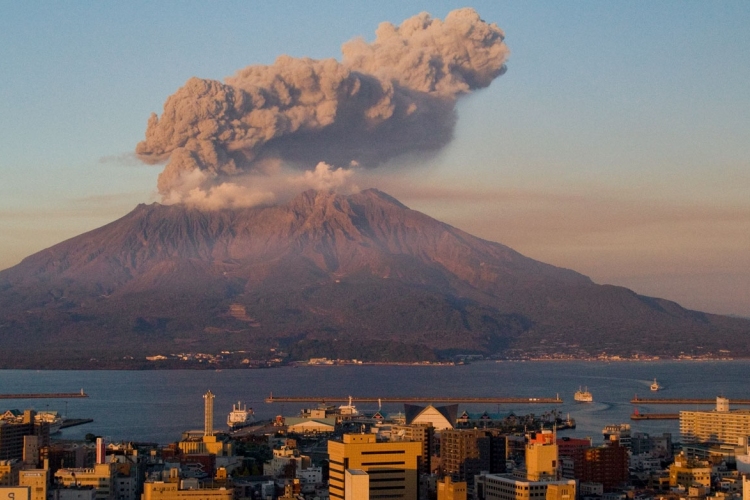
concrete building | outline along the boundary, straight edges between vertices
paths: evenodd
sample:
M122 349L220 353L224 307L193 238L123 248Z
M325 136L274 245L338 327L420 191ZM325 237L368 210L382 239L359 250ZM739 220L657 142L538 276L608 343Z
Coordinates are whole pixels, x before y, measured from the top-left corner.
M576 480L544 481L532 481L515 478L507 475L487 474L477 475L475 482L475 490L474 499L479 500L576 500Z
M329 464L329 489L331 499L340 500L346 499L345 472L349 469L359 469L369 474L370 493L373 497L413 499L418 498L418 473L422 449L422 444L418 442L377 442L374 434L345 434L341 441L328 441Z
M683 443L695 443L738 444L741 439L746 439L750 434L750 410L738 410L730 411L728 398L717 397L716 409L712 411L680 411L680 430Z
M573 477L581 482L601 484L605 493L613 491L621 487L629 480L629 458L627 450L616 442L602 446L577 450L573 456Z
M50 490L50 500L96 500L96 489L91 486L68 486L70 487L57 488Z
M19 471L19 478L18 482L19 486L25 486L29 488L30 494L30 500L47 500L48 487L50 475L49 474L49 469L27 469Z
M591 438L582 438L558 437L555 441L558 447L558 457L570 457L574 456L576 451L582 449L586 449L592 447L592 442Z
M446 476L443 480L437 482L437 500L467 500L467 483L463 481L459 482L452 482L450 476Z
M280 449L274 449L272 459L268 462L263 464L263 475L274 477L280 477L290 473L290 477L295 477L297 471L304 470L311 466L311 460L309 456L301 455L297 449L293 449L283 445Z
M116 500L115 486L114 483L116 467L111 463L95 464L93 468L60 469L55 472L54 476L58 482L67 487L74 486L91 486L95 488L96 492L96 500Z
M552 431L543 431L540 433L534 433L529 436L529 441L526 446L525 454L526 469L522 472L527 480L534 481L546 481L559 479L558 468L558 447L556 442L555 435Z
M669 467L669 485L673 488L680 486L687 488L696 485L701 485L710 489L712 468L707 462L687 458L684 454L679 454L675 459L674 463Z
M471 489L474 476L483 471L494 473L505 473L506 451L506 437L495 430L485 429L455 429L442 431L440 449L441 465L443 472L457 481L466 481Z
M213 489L202 488L192 489L182 489L177 482L146 482L144 485L144 490L140 500L233 500L233 489L224 487Z
M396 441L419 442L422 444L422 455L421 466L419 472L421 474L430 474L432 471L432 456L435 450L435 428L429 424L414 424L412 425L395 425L391 426L390 441Z
M629 450L631 449L631 428L630 424L624 424L606 425L602 432L605 442L610 442L617 441L619 445Z
M0 419L0 460L11 460L15 459L22 460L24 453L24 436L35 436L38 438L36 445L40 447L49 445L49 424L45 422L36 422L35 417L36 413L32 410L26 410L18 415L11 413L13 418L8 417L9 411L4 415L8 419Z
M18 486L18 477L23 463L19 460L15 459L13 460L0 460L0 486Z
M668 459L673 458L673 450L672 437L671 433L664 433L660 436L650 436L648 433L639 432L632 434L631 441L631 450L634 455L638 455L648 453L653 456Z
M369 475L366 471L359 469L347 469L345 472L345 500L370 500L370 492Z

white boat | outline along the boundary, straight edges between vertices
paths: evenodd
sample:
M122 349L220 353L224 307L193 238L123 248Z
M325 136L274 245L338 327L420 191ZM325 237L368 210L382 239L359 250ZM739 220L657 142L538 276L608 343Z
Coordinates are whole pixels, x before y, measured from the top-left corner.
M593 397L586 387L583 391L579 386L579 390L575 392L574 396L574 400L580 402L593 402Z
M239 400L236 405L233 405L233 410L228 414L227 423L230 429L236 429L247 426L254 423L254 413L253 409L242 405Z
M653 382L650 386L650 390L653 391L658 391L662 388L658 383L656 379L655 378Z
M350 417L355 416L359 414L359 412L353 404L352 406L352 399L353 399L350 395L348 405L341 405L338 409L338 414L342 416Z

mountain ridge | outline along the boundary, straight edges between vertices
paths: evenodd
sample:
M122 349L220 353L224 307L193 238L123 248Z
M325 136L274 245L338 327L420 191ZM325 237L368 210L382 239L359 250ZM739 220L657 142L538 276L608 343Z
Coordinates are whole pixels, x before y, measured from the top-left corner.
M449 353L464 352L501 356L513 353L589 356L597 353L675 355L681 351L693 355L729 350L734 356L750 356L750 321L687 310L672 301L642 296L622 287L596 284L582 274L529 259L509 247L474 236L411 209L386 193L373 189L347 196L308 190L282 205L206 212L179 205L141 204L122 218L27 257L20 264L0 272L0 347L20 352L19 341L39 350L84 354L89 351L108 359L190 349L244 351L260 357L280 350L298 359L310 352L336 357L337 351L356 353L358 343L364 357L377 358L378 352L396 355L387 346L401 346L409 359L436 359Z

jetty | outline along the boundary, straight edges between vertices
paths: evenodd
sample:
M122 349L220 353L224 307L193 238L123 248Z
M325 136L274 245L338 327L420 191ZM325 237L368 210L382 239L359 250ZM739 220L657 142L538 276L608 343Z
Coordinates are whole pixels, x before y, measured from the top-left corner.
M27 393L5 394L0 394L0 399L63 399L86 398L90 396L84 392L82 388L80 392L66 393Z
M60 427L63 429L71 427L85 424L93 422L94 420L90 418L72 419L74 418L65 418L62 423Z
M562 404L563 400L557 396L553 398L545 397L459 397L447 396L425 397L421 396L409 397L353 397L319 396L276 396L272 394L264 401L268 403L297 403L310 402L323 403L344 402L371 403L455 403L504 404Z
M631 420L679 420L679 413L633 413L630 417Z
M716 405L716 398L710 399L688 398L640 398L636 395L630 402L633 404L647 405L645 404L668 404L691 405ZM750 405L750 399L731 399L730 401L732 405Z

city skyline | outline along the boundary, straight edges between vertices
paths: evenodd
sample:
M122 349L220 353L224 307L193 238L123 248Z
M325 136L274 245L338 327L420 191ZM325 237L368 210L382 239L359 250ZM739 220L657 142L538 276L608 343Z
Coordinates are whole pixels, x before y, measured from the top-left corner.
M502 29L510 52L506 72L488 87L459 99L454 140L428 158L399 157L357 179L358 187L378 187L411 207L478 236L502 243L534 259L582 272L598 283L624 285L640 293L674 300L687 307L712 312L750 316L750 197L748 101L745 88L750 71L745 25L750 9L745 3L700 4L635 2L623 5L589 2L522 5L500 2L475 2L472 6L484 20ZM157 202L156 179L163 167L141 164L134 155L135 145L143 140L149 113L161 114L165 100L191 77L221 80L252 64L270 64L280 55L341 59L340 45L358 36L372 42L377 25L384 20L396 24L425 10L438 19L465 5L451 2L387 2L375 6L323 1L316 8L228 3L213 6L190 2L178 6L141 4L83 6L13 5L2 21L0 53L9 66L0 93L6 118L2 121L0 207L0 270L16 264L25 256L121 217L139 203Z

